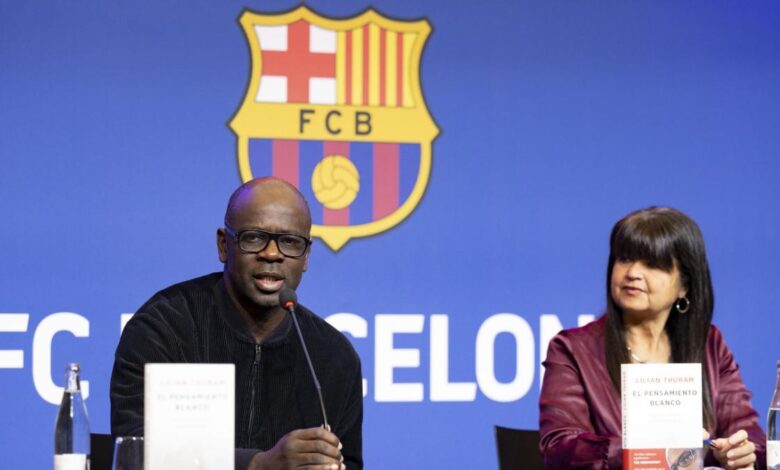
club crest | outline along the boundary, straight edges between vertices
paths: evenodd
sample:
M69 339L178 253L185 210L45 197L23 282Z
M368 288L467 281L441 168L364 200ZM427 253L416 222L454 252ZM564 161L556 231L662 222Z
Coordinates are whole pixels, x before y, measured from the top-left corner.
M305 195L312 211L312 234L336 252L352 238L371 236L391 229L411 214L421 199L428 183L431 167L431 146L439 131L425 105L420 84L420 59L431 28L426 20L400 21L387 18L370 9L353 18L333 19L319 15L303 6L282 14L263 14L247 11L238 19L248 40L251 57L251 73L244 100L229 125L237 137L237 156L240 175L244 182L256 177L272 175L290 181Z

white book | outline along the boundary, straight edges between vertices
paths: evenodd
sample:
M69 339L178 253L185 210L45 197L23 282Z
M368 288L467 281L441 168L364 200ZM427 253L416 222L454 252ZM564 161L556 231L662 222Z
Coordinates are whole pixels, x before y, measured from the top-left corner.
M145 364L145 389L144 422L145 428L144 451L144 469L149 470L168 470L176 468L211 470L234 469L235 369L234 364Z
M702 408L702 389L701 364L622 364L621 369L623 465L625 470L666 470L672 468L703 469L702 434L703 427Z

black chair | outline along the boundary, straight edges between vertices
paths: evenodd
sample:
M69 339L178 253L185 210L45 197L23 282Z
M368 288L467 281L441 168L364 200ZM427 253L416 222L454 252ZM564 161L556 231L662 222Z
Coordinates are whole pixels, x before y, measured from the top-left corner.
M112 464L114 443L111 434L96 434L92 433L90 436L90 444L91 448L90 459L90 466L91 470L111 470Z
M495 426L496 443L498 452L499 470L544 470L543 460L538 448L539 444L539 432L536 430L522 430Z

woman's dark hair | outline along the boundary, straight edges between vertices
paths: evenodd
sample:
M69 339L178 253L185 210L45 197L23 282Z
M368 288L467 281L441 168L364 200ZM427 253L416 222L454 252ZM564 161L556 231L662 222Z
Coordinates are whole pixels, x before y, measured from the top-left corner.
M611 278L615 261L622 258L642 261L652 267L668 271L677 266L690 303L690 309L685 313L680 313L675 304L665 326L671 348L671 363L701 363L703 383L703 414L705 426L710 429L714 424L712 403L706 365L705 345L712 320L714 301L710 274L703 237L697 224L689 217L676 209L665 207L648 207L628 214L613 227L610 238L610 250L607 273L607 299L606 362L610 377L616 389L620 391L620 364L631 362L627 348L621 309L614 301L611 294Z

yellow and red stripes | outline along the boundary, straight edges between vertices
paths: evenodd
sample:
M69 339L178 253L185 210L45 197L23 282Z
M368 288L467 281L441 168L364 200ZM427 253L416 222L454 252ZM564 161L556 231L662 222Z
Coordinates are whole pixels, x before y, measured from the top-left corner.
M412 49L416 34L386 30L374 24L368 24L358 28L337 33L336 75L337 87L337 104L352 105L398 107L410 107L414 106L411 90L411 79L409 67Z

